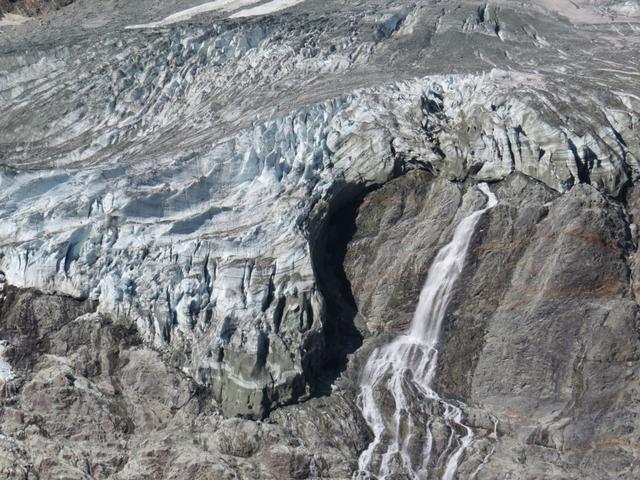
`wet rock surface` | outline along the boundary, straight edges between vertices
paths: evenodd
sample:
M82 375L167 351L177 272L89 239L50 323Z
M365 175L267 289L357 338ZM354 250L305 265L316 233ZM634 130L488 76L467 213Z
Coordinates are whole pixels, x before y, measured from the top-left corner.
M495 421L500 440L477 478L633 478L637 475L638 383L638 308L635 300L629 258L636 251L629 216L623 204L607 198L590 186L580 186L561 196L537 182L516 173L494 188L501 201L480 224L446 319L435 387L444 397L460 400L470 407L469 420L482 437L492 434ZM382 222L381 234L353 241L353 264L346 268L353 275L354 297L362 300L362 311L369 312L369 325L393 325L366 306L379 287L356 282L373 262L361 259L360 251L380 251L373 246L383 237L392 249L400 236L407 241L422 241L429 236L412 234L416 221L403 222L403 215L396 215L393 229ZM405 204L404 194L414 193L413 180L402 179L376 192L381 201L363 205L358 217L363 219L363 232L369 233L365 221L398 212ZM404 296L405 259L399 258L399 267L387 262L379 275L369 273L367 278L380 279L390 286L384 300L391 302ZM459 474L463 476L473 473L479 456L471 451ZM430 249L422 247L426 259L410 264L409 272L429 267ZM446 235L451 221L445 220L429 229L435 236ZM405 217L412 220L410 208ZM379 309L386 316L390 309ZM474 448L484 447L479 440Z
M373 435L358 410L359 376L370 352L408 328L430 265L462 219L485 203L475 184L487 181L500 203L480 219L443 324L434 390L462 408L476 439L461 458L458 478L638 478L639 363L637 224L640 218L639 172L638 9L635 2L354 2L303 2L272 15L233 19L244 6L213 10L173 24L140 28L199 2L141 2L76 2L35 22L0 25L0 352L3 357L0 476L22 478L350 478ZM433 421L435 451L447 451L448 432L436 407L425 416Z

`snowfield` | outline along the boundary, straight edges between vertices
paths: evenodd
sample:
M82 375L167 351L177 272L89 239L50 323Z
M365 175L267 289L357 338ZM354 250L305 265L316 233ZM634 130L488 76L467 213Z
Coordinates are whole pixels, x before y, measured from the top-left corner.
M303 2L305 0L273 0L273 1L237 12L231 15L230 18L240 18L272 14L278 11L294 6Z
M227 13L236 11L228 18L241 18L271 14L284 9L294 6L303 2L305 0L275 0L249 8L244 8L261 2L258 0L217 0L212 2L208 2L201 5L180 11L165 18L159 21L145 24L131 25L124 28L129 29L155 28L168 26L180 22L188 20L197 15L210 12L218 11Z

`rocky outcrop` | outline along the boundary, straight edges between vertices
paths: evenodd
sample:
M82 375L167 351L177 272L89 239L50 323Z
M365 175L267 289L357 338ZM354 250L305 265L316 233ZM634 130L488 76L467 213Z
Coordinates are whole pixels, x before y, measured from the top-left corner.
M638 306L633 295L628 256L637 249L629 229L629 220L623 206L610 201L590 186L580 186L546 206L548 210L531 231L528 240L520 241L501 225L502 236L478 251L478 274L486 257L508 255L515 249L523 249L517 263L504 262L505 269L496 269L491 277L503 294L500 304L486 320L484 341L471 377L470 399L493 413L504 426L506 439L497 446L496 457L519 454L526 458L526 467L495 465L493 471L532 475L536 471L555 478L605 477L633 478L638 475L638 451L635 447L639 419L636 404L639 339L633 332L638 332ZM468 312L461 304L452 314L461 319L450 323L452 336L458 324L470 319L477 324L482 314ZM559 459L552 469L546 463L553 457ZM484 296L479 292L477 302L482 305ZM494 227L491 221L487 227L489 236ZM511 447L510 437L518 438ZM500 277L507 281L500 286Z
M173 366L156 351L146 348L137 332L93 311L93 305L68 298L8 287L0 304L0 335L10 346L3 354L14 370L15 378L3 383L0 398L2 413L0 417L0 476L8 479L41 478L176 478L309 478L346 478L358 453L368 442L368 429L362 420L358 425L356 404L341 395L278 411L267 424L238 419L225 420L211 402L211 393Z
M48 12L71 4L74 0L0 0L0 16L7 13L20 14L20 15L33 16L40 15Z

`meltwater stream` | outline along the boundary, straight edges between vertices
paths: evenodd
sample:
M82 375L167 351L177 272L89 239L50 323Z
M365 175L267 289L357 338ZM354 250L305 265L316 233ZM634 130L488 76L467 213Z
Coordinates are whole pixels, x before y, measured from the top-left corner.
M463 219L456 228L451 242L439 251L428 273L410 329L390 343L373 351L366 364L362 374L360 400L363 414L374 434L374 440L359 458L359 471L353 478L367 478L372 476L381 480L398 474L411 479L435 479L439 471L443 480L453 480L463 451L473 442L473 430L462 423L463 414L460 408L441 399L431 386L436 369L438 355L437 344L443 319L450 299L453 286L462 270L466 254L476 225L482 215L497 204L497 199L485 183L477 186L488 198L486 206ZM438 438L447 438L446 443L435 448ZM435 451L441 452L437 457L431 458ZM437 430L441 435L433 435Z

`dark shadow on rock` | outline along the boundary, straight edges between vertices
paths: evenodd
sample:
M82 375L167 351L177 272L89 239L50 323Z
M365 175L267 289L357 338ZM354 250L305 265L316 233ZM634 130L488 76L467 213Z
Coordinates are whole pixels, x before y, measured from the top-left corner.
M323 396L331 394L331 387L334 382L346 368L349 354L353 353L362 345L363 339L354 322L357 312L357 308L350 284L344 269L344 264L348 245L356 233L356 220L359 208L367 194L372 190L354 186L346 186L337 197L313 241L312 257L317 279L318 287L325 301L325 309L323 328L323 337L324 350L320 361L309 363L305 369L305 374L312 389L312 396Z
M21 289L11 286L6 286L0 301L0 338L8 342L9 346L5 354L10 364L20 373L30 371L39 357L49 351L51 336L73 320L85 314L95 312L97 308L97 303L89 300L80 300L64 295L46 294L33 289Z

